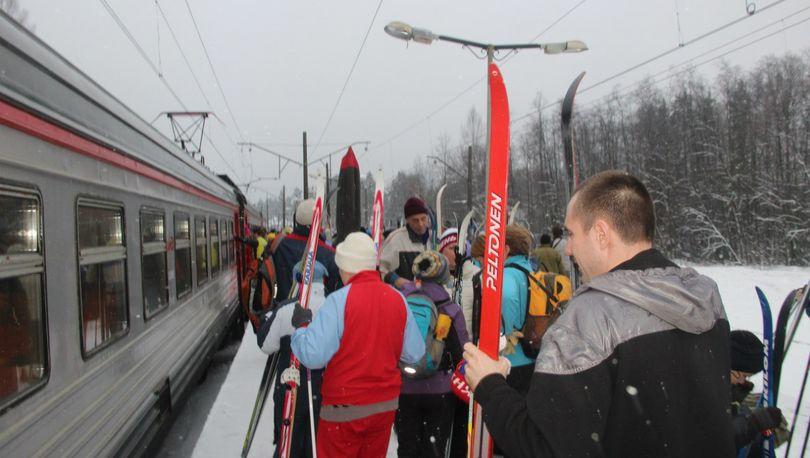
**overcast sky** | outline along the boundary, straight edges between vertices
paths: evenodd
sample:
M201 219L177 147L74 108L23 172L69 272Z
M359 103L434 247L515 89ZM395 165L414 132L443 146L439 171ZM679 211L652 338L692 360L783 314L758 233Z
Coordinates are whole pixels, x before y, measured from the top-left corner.
M388 178L411 164L417 155L428 155L443 132L457 144L466 114L473 106L483 115L487 99L483 82L460 96L463 91L484 77L485 63L457 45L438 41L429 46L395 40L383 32L383 25L396 19L441 34L494 43L529 42L574 7L573 11L542 35L538 41L583 40L591 50L581 54L549 55L525 50L502 64L513 119L528 113L538 91L549 101L561 98L571 80L583 69L588 72L577 101L584 105L612 91L671 68L732 40L732 44L692 61L697 64L810 17L810 0L757 1L757 13L721 31L596 88L585 90L591 85L747 14L745 0L654 0L486 1L359 0L345 1L218 1L188 0L232 113L218 90L184 0L158 0L203 89L201 94L153 0L107 0L189 110L213 110L222 122L210 121L207 130L225 159L216 154L206 141L203 146L206 162L214 171L236 176L236 182L277 175L277 159L257 150L241 152L234 142L251 141L300 160L302 131L307 131L311 158L317 158L352 141L371 141L361 160L362 174L382 166ZM100 0L21 0L37 35L149 122L163 111L183 110L111 17ZM810 20L723 57L727 62L747 68L765 54L803 51L810 35ZM301 170L293 164L282 173L282 180L256 182L251 188L251 198L301 185ZM332 121L326 125L379 4L379 12ZM719 60L698 68L710 78L719 68ZM161 117L154 125L169 135L168 121ZM332 157L336 168L342 152ZM523 127L519 123L512 126L513 133ZM454 98L446 107L428 116Z

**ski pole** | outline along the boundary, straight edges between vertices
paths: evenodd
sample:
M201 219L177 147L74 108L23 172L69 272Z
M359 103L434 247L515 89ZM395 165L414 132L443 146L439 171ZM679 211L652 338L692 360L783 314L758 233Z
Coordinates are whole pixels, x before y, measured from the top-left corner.
M792 443L793 435L795 431L801 405L808 378L808 372L810 372L810 355L808 355L808 359L797 403L794 412L793 421L787 443L785 457L789 457L790 448ZM804 448L806 451L807 439L807 434L805 434ZM802 456L805 455L803 451Z

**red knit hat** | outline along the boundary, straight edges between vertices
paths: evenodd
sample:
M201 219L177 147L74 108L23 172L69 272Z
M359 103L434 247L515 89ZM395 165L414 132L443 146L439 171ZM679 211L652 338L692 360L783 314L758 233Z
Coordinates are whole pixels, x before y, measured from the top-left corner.
M428 210L425 202L417 197L410 197L406 202L404 206L404 215L406 218L417 214L427 214Z

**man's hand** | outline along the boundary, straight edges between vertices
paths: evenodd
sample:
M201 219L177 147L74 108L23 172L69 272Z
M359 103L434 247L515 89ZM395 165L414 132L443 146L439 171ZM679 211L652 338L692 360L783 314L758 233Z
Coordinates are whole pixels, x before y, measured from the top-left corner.
M464 352L463 356L466 362L465 371L465 378L473 393L479 382L488 375L495 374L499 374L506 377L510 369L510 362L505 358L501 357L496 361L491 358L471 343L464 344Z
M396 279L394 283L396 288L401 291L407 284L411 283L410 281L404 278L401 277Z

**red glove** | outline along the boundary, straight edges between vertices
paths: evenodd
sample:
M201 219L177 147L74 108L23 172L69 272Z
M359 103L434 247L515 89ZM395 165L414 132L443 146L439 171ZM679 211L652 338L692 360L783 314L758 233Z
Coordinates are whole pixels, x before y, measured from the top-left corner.
M464 372L465 366L465 361L461 360L456 367L451 378L451 387L452 391L459 399L468 404L470 401L470 390L465 378Z

